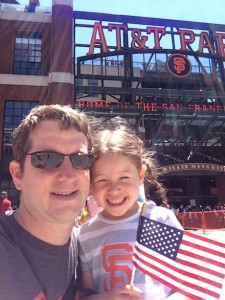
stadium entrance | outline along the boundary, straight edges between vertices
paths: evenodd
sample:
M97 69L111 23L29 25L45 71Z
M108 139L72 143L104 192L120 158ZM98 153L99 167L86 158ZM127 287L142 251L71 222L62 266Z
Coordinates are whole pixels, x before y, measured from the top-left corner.
M173 202L196 203L197 206L201 205L221 203L225 203L225 191L223 187L225 154L225 96L224 92L225 80L224 66L225 56L225 26L213 24L128 16L111 15L76 11L73 16L74 26L74 41L75 58L74 62L75 76L75 106L89 113L98 117L108 118L116 115L120 115L128 120L145 141L146 145L154 149L157 153L160 166L164 168L166 172L164 179L165 184L168 189L168 198Z

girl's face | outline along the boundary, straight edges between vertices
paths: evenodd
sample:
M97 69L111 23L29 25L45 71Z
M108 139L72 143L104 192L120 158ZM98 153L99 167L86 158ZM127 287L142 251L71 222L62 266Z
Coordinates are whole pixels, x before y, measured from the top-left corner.
M138 210L138 205L137 200L139 193L139 187L142 183L144 178L144 170L138 171L134 163L129 158L122 154L118 153L109 153L101 156L94 164L91 171L91 191L98 205L102 207L104 216L110 218L122 218L130 216Z

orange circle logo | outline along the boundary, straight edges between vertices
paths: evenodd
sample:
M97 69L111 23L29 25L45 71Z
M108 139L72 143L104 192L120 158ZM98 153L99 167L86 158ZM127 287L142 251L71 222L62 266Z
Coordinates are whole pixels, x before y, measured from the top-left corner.
M166 62L166 67L169 73L173 76L177 78L184 78L190 75L192 67L191 63L190 62L185 55L179 54L173 54L169 56Z

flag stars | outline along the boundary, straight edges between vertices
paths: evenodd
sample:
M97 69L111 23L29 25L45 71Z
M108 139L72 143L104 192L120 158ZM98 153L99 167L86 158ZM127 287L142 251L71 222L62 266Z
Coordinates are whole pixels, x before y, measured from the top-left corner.
M179 248L179 244L183 236L182 232L184 231L172 227L147 218L143 217L142 221L142 228L140 232L138 232L138 241L143 245L171 259L175 260Z

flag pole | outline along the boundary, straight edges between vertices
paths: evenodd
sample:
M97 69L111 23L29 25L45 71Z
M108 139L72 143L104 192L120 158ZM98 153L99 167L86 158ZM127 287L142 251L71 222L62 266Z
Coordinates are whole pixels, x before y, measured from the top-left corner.
M146 202L143 202L141 213L142 216L145 216L147 208L147 206Z
M136 268L137 267L133 266L131 277L130 285L133 286L134 284L134 279ZM143 202L141 211L140 215L145 216L146 212L147 206L146 202Z

